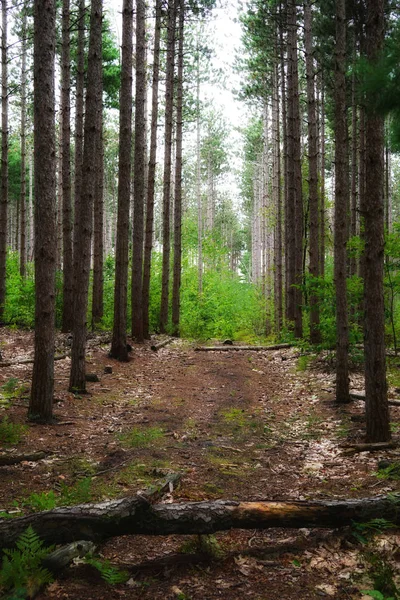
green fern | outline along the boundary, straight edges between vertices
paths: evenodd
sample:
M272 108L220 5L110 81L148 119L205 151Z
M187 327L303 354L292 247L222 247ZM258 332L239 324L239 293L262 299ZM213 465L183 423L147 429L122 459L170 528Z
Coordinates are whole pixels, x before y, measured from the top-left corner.
M0 572L0 586L5 590L10 590L14 589L13 597L31 598L42 586L50 583L53 579L51 573L46 569L42 567L42 561L53 549L53 547L44 547L42 541L31 526L24 532L23 532L16 543L16 549L7 549L3 550L3 557L2 566Z
M108 560L102 560L95 558L86 558L86 563L92 566L98 570L101 575L102 579L111 585L116 585L121 583L125 583L129 577L129 573L126 571L117 569L116 567L112 566Z

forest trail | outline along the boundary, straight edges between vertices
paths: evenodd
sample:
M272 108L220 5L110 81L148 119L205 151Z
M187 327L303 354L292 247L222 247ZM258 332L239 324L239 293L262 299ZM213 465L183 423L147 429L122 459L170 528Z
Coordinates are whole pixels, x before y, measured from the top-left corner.
M377 460L397 456L397 450L343 456L341 443L363 440L363 405L360 401L339 409L333 402L333 374L327 362L311 362L296 349L256 352L223 352L197 353L189 343L179 340L153 354L149 346L134 346L130 363L119 363L108 358L108 345L98 345L96 339L90 341L88 372L96 374L100 381L88 384L89 394L79 397L67 392L69 359L56 361L56 426L31 425L22 433L17 452L45 451L52 453L44 460L1 468L0 509L28 511L52 507L45 503L71 504L131 495L172 472L182 472L182 483L165 501L183 502L217 498L248 500L328 499L370 496L397 490L399 482L376 478ZM321 545L315 542L319 533L275 530L260 532L228 532L215 536L227 558L199 564L182 555L166 567L160 560L182 550L186 538L177 536L150 538L116 538L101 548L105 557L126 567L156 561L137 571L129 586L114 586L115 597L139 598L236 599L244 596L260 600L322 597L359 598L349 578L339 578L340 572L351 573L358 561L353 551L339 552L340 538L336 536ZM80 566L70 569L39 598L78 598L82 600L109 598L110 592L100 578L93 576L88 567ZM15 377L15 390L6 410L12 423L26 424L27 393L32 366L25 364L2 368L0 386ZM32 350L32 334L14 331L4 338L3 358L29 357ZM264 560L269 548L283 542L298 545L310 543L305 555L294 551ZM361 374L352 373L353 387L360 388ZM400 421L399 408L392 408L392 422ZM58 351L63 352L64 337L60 336ZM112 366L112 374L104 374L105 366ZM260 550L260 555L249 557L246 553Z

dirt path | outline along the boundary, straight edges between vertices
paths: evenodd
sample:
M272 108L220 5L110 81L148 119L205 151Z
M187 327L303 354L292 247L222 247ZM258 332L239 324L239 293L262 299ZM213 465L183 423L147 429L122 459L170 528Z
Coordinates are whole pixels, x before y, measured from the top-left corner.
M362 402L340 410L333 404L333 374L320 368L309 369L297 351L196 353L190 345L180 341L153 354L149 347L134 348L134 359L126 365L109 360L106 345L91 348L88 371L98 374L100 382L88 384L89 394L81 398L67 392L69 359L56 362L56 414L59 426L29 425L18 445L18 451L44 450L53 453L44 460L1 468L0 511L45 509L48 502L74 503L132 494L170 472L182 472L182 484L166 501L181 501L223 498L252 500L362 497L396 490L399 482L376 479L377 459L398 455L396 451L372 455L365 453L343 458L339 445L344 441L362 439ZM110 597L193 600L250 598L261 599L360 598L360 584L354 578L359 558L353 547L341 547L338 535L321 545L313 543L316 533L308 531L273 530L266 532L230 532L215 536L220 551L226 558L195 560L187 552L196 550L196 538L188 545L186 538L117 538L100 549L106 558L128 568L147 561L156 561L140 569L126 585L108 586L87 566L74 566L38 597L43 600L53 598L105 599ZM25 424L31 365L2 368L0 385L16 378L15 398L4 408L11 422ZM30 354L32 341L30 334L9 334L2 349L4 359ZM307 545L306 550L269 556L268 549L284 542ZM183 550L184 554L165 565L161 560ZM400 420L398 408L392 410L392 421ZM112 366L112 374L103 374L106 365ZM354 385L360 385L358 375L354 374Z

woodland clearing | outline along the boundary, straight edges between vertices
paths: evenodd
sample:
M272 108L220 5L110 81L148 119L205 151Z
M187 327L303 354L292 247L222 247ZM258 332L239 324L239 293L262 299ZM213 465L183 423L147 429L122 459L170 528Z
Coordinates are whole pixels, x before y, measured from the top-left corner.
M222 499L245 501L329 500L374 497L399 491L399 481L386 470L378 471L378 462L398 460L399 450L392 448L371 452L350 452L342 446L364 441L363 400L338 407L334 401L334 371L327 356L312 359L294 347L268 351L196 352L193 344L179 339L153 353L149 345L134 345L129 364L110 360L104 338L89 339L88 371L100 380L88 384L89 394L80 396L67 392L70 358L56 361L55 425L27 423L27 407L32 365L23 361L33 354L32 332L6 330L3 335L2 360L15 363L0 370L1 412L18 433L5 450L14 454L45 453L43 458L1 466L0 512L16 516L61 506L132 496L172 473L181 473L180 485L162 497L165 504ZM338 599L363 598L362 590L374 589L374 555L392 569L395 582L400 540L398 533L381 522L373 539L368 537L369 524L337 530L309 529L232 530L209 536L125 536L113 538L96 549L101 558L129 575L126 582L110 586L95 568L77 560L36 596L39 600L129 598L193 600L253 598L259 600L333 598ZM363 374L355 368L351 374L351 390L362 392ZM394 441L400 421L400 407L390 406ZM67 336L58 335L56 354L68 352ZM391 386L389 396L396 400L397 392Z

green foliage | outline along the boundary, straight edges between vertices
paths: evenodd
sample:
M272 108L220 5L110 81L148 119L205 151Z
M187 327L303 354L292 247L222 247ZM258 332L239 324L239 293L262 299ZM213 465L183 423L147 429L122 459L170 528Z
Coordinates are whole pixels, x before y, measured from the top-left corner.
M56 496L53 490L48 491L50 492L32 493L22 504L34 511L43 511L50 510L56 507L57 501Z
M21 598L29 598L33 597L40 587L52 581L52 575L48 570L42 567L42 561L53 549L53 547L44 547L43 543L33 529L30 526L19 538L16 544L17 549L3 549L3 556L2 567L0 573L0 587L5 591L15 588Z
M310 355L303 354L297 359L296 370L302 372L302 371L306 371L312 358Z
M362 544L366 544L371 537L372 536L382 532L383 531L394 528L394 524L387 520L382 518L376 518L364 523L353 523L352 528L352 532L354 537Z
M364 560L368 566L367 573L373 584L373 590L365 592L373 598L380 600L398 600L400 597L400 591L397 587L394 579L395 575L395 571L392 565L390 564L388 556L381 552L367 551L363 555Z
M89 476L80 480L73 486L69 486L62 481L60 491L60 498L57 504L63 506L67 505L71 505L82 504L90 502L92 498L92 480Z
M27 427L20 424L10 422L7 415L2 418L0 422L0 446L13 446L19 443L23 434L27 429Z
M396 461L384 468L380 468L376 474L376 475L379 479L394 480L400 480L400 462Z
M20 326L34 327L34 312L35 308L34 289L33 265L28 263L27 266L27 274L26 278L22 278L19 271L19 255L15 252L9 251L7 255L6 274L6 289L5 312L5 321L11 324L16 324Z
M129 574L127 571L121 570L111 565L110 561L97 558L93 557L87 557L85 560L86 563L92 566L100 572L102 579L110 585L115 585L119 584L124 583L129 579Z
M162 428L156 426L154 427L142 427L136 426L128 432L118 435L119 439L126 445L130 447L137 448L145 448L150 446L156 441L162 438L164 435Z
M214 559L219 559L224 556L224 552L215 535L198 535L186 541L181 547L180 552L187 554L195 554L199 553L207 556Z

